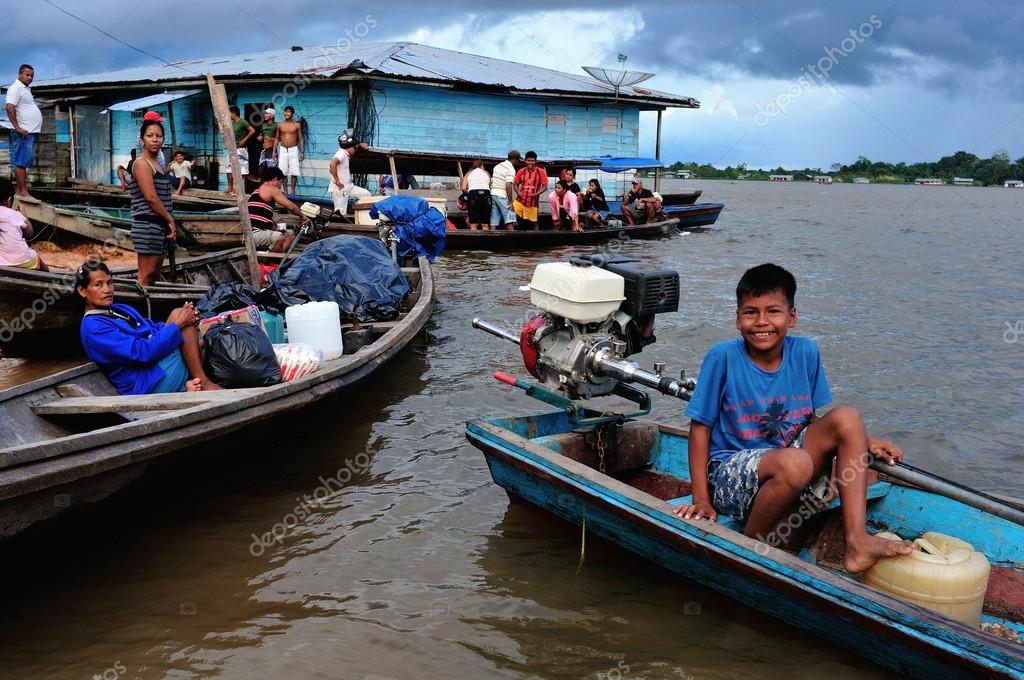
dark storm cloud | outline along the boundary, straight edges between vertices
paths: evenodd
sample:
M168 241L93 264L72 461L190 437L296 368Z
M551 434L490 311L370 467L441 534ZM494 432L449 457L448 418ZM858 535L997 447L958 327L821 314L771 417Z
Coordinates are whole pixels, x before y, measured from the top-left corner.
M1024 60L1019 46L1024 24L1024 8L1018 3L909 2L817 3L792 1L770 3L738 2L680 4L654 12L645 10L645 19L660 39L648 40L648 31L632 40L631 56L651 64L672 65L679 71L711 76L724 65L755 77L791 79L826 55L826 50L839 47L843 41L875 17L880 25L831 71L830 79L837 84L869 86L893 80L926 85L940 82L951 90L970 83L971 74L1009 65L1009 70L1019 70ZM921 73L920 61L928 61L928 73Z
M869 86L895 78L956 91L977 73L1004 66L1010 73L1021 70L1020 34L1024 29L1024 5L1006 2L911 2L821 3L792 0L768 3L720 2L630 3L590 0L585 10L635 8L645 27L619 48L629 54L631 66L710 77L725 67L756 78L796 78L806 66L816 64L829 48L835 48L874 16L882 25L868 39L858 42L855 53L841 60L829 74L833 83ZM85 4L54 0L58 4L132 44L172 61L184 58L284 48L292 44L331 44L369 13L377 19L379 25L366 40L383 42L427 26L435 28L471 20L480 31L497 27L527 32L537 13L555 8L551 3L528 0L502 5L469 0L448 0L438 6L404 0L365 4L296 0L286 3L242 0L190 5L189 11L172 11L147 3L106 0ZM22 60L35 60L66 73L80 73L154 61L88 28L45 3L24 3L0 17L0 30L5 34L0 60L9 70ZM915 67L927 59L927 73ZM1006 86L1020 88L1019 77Z

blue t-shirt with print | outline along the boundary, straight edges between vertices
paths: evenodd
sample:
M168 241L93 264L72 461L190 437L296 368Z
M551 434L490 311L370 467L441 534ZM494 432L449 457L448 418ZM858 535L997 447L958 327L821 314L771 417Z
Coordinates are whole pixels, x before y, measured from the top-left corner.
M685 413L689 418L710 428L709 456L711 460L726 460L740 450L762 448L776 449L788 447L808 423L815 411L831 402L832 397L816 343L809 338L788 336L784 340L781 365L772 373L754 365L741 338L724 341L712 347L703 361L694 393Z

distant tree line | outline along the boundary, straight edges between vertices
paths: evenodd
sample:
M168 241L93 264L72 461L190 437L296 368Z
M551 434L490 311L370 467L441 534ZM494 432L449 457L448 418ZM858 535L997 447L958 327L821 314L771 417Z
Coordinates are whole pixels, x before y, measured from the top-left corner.
M890 183L909 183L920 177L937 178L952 182L954 177L971 178L979 185L1002 185L1007 179L1024 179L1024 156L1012 162L1006 150L1000 150L990 158L984 159L965 151L958 151L935 162L905 163L873 162L861 155L853 164L834 163L827 171L817 168L786 169L780 166L772 170L748 169L745 164L718 168L710 164L676 162L666 169L672 172L688 170L696 177L704 179L733 179L766 180L773 174L793 175L796 181L808 180L817 175L829 175L839 181L851 181L856 177L865 177L873 182Z

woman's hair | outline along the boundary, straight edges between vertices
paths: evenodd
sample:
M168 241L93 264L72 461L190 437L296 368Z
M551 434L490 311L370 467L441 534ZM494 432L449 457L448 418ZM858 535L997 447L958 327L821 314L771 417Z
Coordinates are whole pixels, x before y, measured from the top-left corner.
M260 179L261 183L272 181L276 179L284 180L284 176L283 172L279 167L275 166L264 165L260 170Z
M15 195L15 188L13 183L8 178L0 177L0 205L4 205L8 201Z
M472 169L482 168L484 167L484 163L481 159L477 159L472 162Z
M556 187L560 187L564 190L562 191L568 192L569 190L569 183L563 180L559 180L556 184Z
M148 128L152 126L158 126L160 129L162 134L165 134L165 130L163 125L161 122L154 120L144 120L140 128L139 139L143 139Z
M101 271L110 276L111 272L107 265L103 262L90 259L85 262L75 271L74 280L75 289L86 288L89 284L91 273L97 271Z
M597 179L589 179L589 183L594 185L598 194L604 199L604 193L602 187Z

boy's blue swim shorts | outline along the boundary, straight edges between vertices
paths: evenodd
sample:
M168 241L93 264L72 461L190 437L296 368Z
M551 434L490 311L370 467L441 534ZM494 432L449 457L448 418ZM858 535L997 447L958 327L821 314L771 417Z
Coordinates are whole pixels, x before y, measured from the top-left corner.
M759 464L763 456L774 449L766 448L740 450L725 460L711 460L708 464L708 477L713 506L717 512L731 516L741 523L746 524L754 498L759 488L758 475ZM804 428L790 446L790 448L802 448L807 428Z

